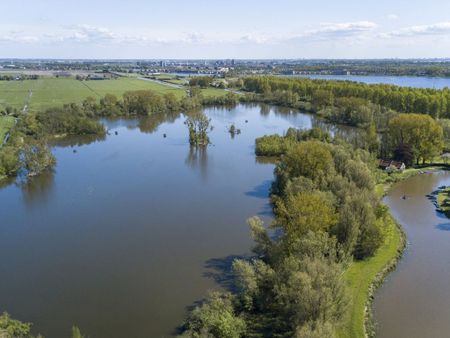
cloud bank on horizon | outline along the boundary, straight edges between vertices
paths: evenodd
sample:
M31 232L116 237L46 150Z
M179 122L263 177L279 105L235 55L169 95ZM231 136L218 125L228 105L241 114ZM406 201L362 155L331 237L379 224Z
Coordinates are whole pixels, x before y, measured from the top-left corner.
M25 58L238 58L415 58L450 57L450 20L446 15L450 10L450 2L438 0L411 2L400 0L393 3L386 0L372 1L363 4L354 0L331 1L317 0L313 2L287 0L271 1L241 0L217 1L195 0L188 3L180 0L166 1L154 1L134 0L130 1L82 0L69 4L54 0L43 0L38 3L30 0L19 0L8 11L9 15L0 24L0 58L20 57Z

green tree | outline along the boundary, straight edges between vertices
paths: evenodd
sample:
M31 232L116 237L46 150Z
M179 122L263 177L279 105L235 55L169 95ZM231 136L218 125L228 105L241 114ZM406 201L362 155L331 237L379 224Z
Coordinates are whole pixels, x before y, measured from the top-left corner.
M389 129L388 131L392 150L393 150L403 143L410 146L417 165L421 159L424 162L440 154L443 148L443 131L441 126L431 117L427 115L415 114L400 114L392 119L389 124Z
M0 177L4 175L7 176L14 176L18 171L20 169L19 152L17 148L12 146L3 146L0 150Z
M296 144L289 148L279 168L280 171L283 172L292 178L302 176L309 178L315 182L319 181L325 178L325 177L334 173L334 162L330 151L327 145L321 142L315 141L307 141Z
M55 159L49 149L47 145L46 140L41 140L37 141L32 141L28 142L23 146L22 151L22 156L23 166L27 171L28 176L34 176L49 168L55 164Z
M309 231L317 232L318 231L327 232L337 221L337 215L331 200L330 196L322 192L301 192L294 195L290 195L284 200L280 199L276 204L275 208L275 212L277 216L275 224L283 229L288 239L292 241L300 237Z
M205 146L209 144L209 140L208 133L209 128L211 119L208 118L204 113L200 112L195 112L190 115L186 121L187 126L189 131L189 141L191 145L201 146Z
M72 329L72 331L71 338L84 338L84 337L81 332L79 328L77 326L73 326Z
M218 292L213 292L208 295L207 299L202 305L195 308L191 313L185 324L185 331L182 337L203 338L203 337L230 338L238 338L243 336L246 329L246 325L243 319L236 316L233 305L233 296L227 293L223 294Z
M29 337L31 327L31 323L23 323L17 320L12 319L8 313L4 312L0 317L0 337L11 338L22 338Z

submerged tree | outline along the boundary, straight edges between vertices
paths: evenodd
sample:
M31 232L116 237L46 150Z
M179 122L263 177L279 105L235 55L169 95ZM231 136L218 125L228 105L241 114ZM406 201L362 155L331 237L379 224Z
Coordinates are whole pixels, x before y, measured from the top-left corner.
M188 127L189 131L189 141L191 145L200 146L205 146L209 144L208 129L209 131L210 121L211 121L205 114L201 112L197 112L188 117L186 123Z
M38 141L34 141L30 143L25 144L22 150L22 156L23 167L27 172L27 176L34 176L51 167L55 164L55 159L50 150L45 140L40 140Z

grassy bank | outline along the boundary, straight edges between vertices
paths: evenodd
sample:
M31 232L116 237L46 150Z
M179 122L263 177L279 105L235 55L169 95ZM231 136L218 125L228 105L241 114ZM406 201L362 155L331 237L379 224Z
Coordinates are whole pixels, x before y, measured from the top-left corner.
M2 144L6 134L14 125L14 121L15 121L14 117L10 116L0 116L0 147Z
M344 338L356 338L363 337L367 334L372 335L374 334L373 322L371 316L371 303L373 294L377 287L381 285L385 277L395 266L403 251L406 241L405 236L401 228L389 214L386 232L385 242L378 250L376 255L366 260L352 263L346 271L344 276L349 286L351 293L351 300L350 309L347 317L339 331L338 336ZM381 198L385 195L393 183L427 172L441 170L448 170L448 165L440 163L430 164L430 165L407 169L402 172L398 172L381 178L375 188L377 195ZM444 201L445 197L450 201L449 194L450 190L440 198ZM450 216L450 205L448 205L448 211Z
M345 272L344 277L349 286L351 298L350 310L346 319L338 332L338 336L344 338L359 338L364 337L366 331L365 326L366 318L370 317L370 305L373 293L377 287L381 284L386 274L393 269L403 250L405 241L402 231L390 215L388 221L388 226L386 230L384 243L373 257L362 261L355 261ZM367 330L370 333L373 329L369 323Z

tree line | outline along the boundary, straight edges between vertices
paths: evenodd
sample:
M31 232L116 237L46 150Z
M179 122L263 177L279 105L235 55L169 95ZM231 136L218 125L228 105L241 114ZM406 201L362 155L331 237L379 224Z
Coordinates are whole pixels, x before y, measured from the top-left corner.
M244 89L250 92L261 94L268 100L272 99L278 103L302 108L302 104L311 103L310 108L318 112L321 108L334 106L345 107L349 105L359 105L363 102L369 102L400 113L415 113L428 114L435 118L450 118L450 89L446 88L439 90L434 89L405 87L383 84L368 84L346 81L315 80L304 78L288 78L265 76L244 78ZM342 101L341 98L349 98L351 102ZM363 100L354 102L355 98Z

